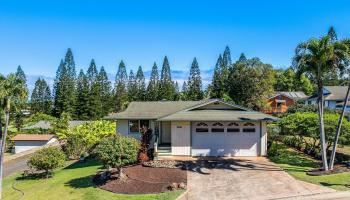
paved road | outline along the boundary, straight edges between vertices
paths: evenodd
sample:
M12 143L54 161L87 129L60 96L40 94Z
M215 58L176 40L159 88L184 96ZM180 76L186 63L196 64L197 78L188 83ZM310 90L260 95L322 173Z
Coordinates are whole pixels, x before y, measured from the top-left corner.
M5 177L11 175L13 173L19 172L23 172L24 170L28 168L26 163L30 156L31 155L26 155L28 156L23 156L10 161L4 163L4 167L3 176Z

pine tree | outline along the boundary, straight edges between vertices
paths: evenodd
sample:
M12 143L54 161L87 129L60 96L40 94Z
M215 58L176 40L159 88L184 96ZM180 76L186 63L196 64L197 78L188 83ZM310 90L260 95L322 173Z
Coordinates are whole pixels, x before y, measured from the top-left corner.
M226 47L223 54L223 64L226 68L227 67L231 66L232 63L231 58L230 48L227 46Z
M89 86L89 82L87 77L84 73L83 70L81 70L78 77L77 82L77 100L76 113L77 119L84 120L90 119L89 114L90 116L89 105L89 95L90 91Z
M124 109L125 107L125 103L127 103L128 99L127 91L127 87L126 83L128 82L128 78L125 65L123 61L121 61L119 65L118 70L116 77L115 90L115 105L116 111L120 111Z
M141 66L140 65L137 71L136 77L137 93L137 100L142 101L146 99L146 92L145 79L143 71Z
M133 70L130 70L128 83L127 88L128 86L128 98L129 102L131 102L137 100L138 96L137 97L138 93L138 89L135 76L134 75Z
M158 69L156 63L154 63L151 74L149 83L147 87L147 100L152 101L160 100L159 99L159 93L158 95L159 89L159 80Z
M200 74L200 70L196 58L194 58L194 59L191 66L189 80L188 78L188 83L187 96L188 100L200 100L203 98L202 83L201 77Z
M247 59L244 53L241 53L239 58L238 61L241 62L246 62L247 60Z
M175 92L174 99L176 101L180 100L181 97L178 83L176 80L174 83L173 82Z
M219 55L219 57L215 66L214 71L213 80L212 80L210 96L212 98L222 98L224 94L224 81L222 77L222 73L221 71L223 64L223 59L221 55Z
M113 110L112 91L111 83L108 79L107 73L106 72L103 66L102 66L98 75L97 79L99 83L101 91L100 92L102 103L102 115L101 117L108 115L109 112L113 111Z
M173 100L175 92L175 90L171 77L171 72L169 62L167 56L165 56L161 72L160 85L159 91L159 95L161 100L165 99L166 100Z
M188 101L187 96L187 91L188 87L187 89L187 84L185 80L182 85L182 89L180 95L180 100L186 101L187 99Z
M32 113L36 113L40 112L41 113L50 114L51 112L52 105L51 92L49 87L45 80L39 78L35 83L35 87L33 90L31 97L31 109Z
M62 112L66 112L75 118L76 92L76 79L75 64L73 56L71 49L68 49L65 57L64 62L62 59L57 71L54 86L54 115L58 118Z
M98 73L96 65L94 59L92 59L89 67L87 73L87 77L89 85L89 98L88 102L89 108L89 117L92 119L97 119L101 117L102 115L102 101L100 92L101 88L100 84L97 80Z
M20 65L17 67L17 70L15 74L16 77L20 80L21 80L21 81L25 86L26 88L27 86L27 81L26 76Z

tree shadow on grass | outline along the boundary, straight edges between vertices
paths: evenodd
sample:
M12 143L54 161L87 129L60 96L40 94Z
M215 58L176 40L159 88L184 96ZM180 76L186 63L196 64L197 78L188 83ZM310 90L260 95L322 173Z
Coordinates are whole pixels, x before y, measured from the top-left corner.
M72 164L64 168L63 169L63 170L70 169L75 169L89 167L95 166L99 166L101 165L100 162L93 158L90 158L86 160L82 162L83 161L79 161L75 162Z
M84 188L95 187L97 186L93 183L93 176L95 175L91 175L87 176L74 179L71 180L65 183L65 185L76 189L80 188Z
M333 183L335 184L331 183L323 182L319 182L320 184L327 187L336 186L342 186L343 187L350 188L350 185L348 184L339 184Z

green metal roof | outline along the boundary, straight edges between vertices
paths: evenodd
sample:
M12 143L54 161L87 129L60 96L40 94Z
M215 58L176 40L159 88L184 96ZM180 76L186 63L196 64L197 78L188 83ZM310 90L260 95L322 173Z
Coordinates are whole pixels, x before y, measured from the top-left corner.
M114 113L106 117L106 119L157 119L164 116L189 108L208 102L210 100L204 100L200 101L158 101L136 102L131 102L128 106L128 107L125 111L117 113Z
M276 121L279 119L277 118L260 112L252 111L246 111L224 110L191 110L189 111L182 111L157 119L160 121Z

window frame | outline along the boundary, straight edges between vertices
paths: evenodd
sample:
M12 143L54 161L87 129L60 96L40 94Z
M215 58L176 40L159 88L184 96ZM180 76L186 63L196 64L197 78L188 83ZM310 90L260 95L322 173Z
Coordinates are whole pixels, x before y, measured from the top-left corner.
M131 119L129 120L128 121L128 133L131 134L141 134L141 133L140 131L142 127L141 126L141 121L148 121L148 128L150 128L150 124L151 124L150 120L142 119ZM131 127L130 124L131 126L131 121L137 121L138 125L138 131L136 132L131 131Z

